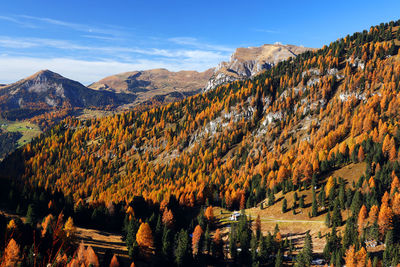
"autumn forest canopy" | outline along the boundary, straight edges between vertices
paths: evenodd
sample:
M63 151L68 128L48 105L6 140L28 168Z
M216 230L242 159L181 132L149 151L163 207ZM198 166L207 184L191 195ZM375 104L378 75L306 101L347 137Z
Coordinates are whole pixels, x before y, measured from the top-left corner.
M323 251L317 256L333 266L393 266L400 263L400 166L399 162L400 134L400 21L391 21L342 38L314 51L309 51L281 62L251 79L224 84L212 90L170 104L139 108L103 118L82 120L71 116L52 126L44 133L5 158L0 165L1 184L0 199L9 210L24 216L28 221L0 217L0 244L3 260L19 262L25 266L32 265L31 248L40 251L40 262L52 261L60 265L79 264L99 266L102 261L119 261L110 254L98 258L93 248L84 246L77 241L75 225L122 233L132 262L159 265L165 260L171 265L186 266L190 263L215 266L237 263L247 266L293 265L310 267L313 257L313 238L307 233L298 249L278 228L272 233L261 230L261 218L245 216L245 209L263 209L278 205L283 207L276 216L309 207L303 215L310 219L322 216L328 232L325 236ZM223 229L216 211L243 211L237 223ZM353 182L346 177L334 177L332 173L352 164L364 167ZM370 242L386 245L383 249L369 250ZM294 196L294 203L288 204L289 194ZM35 242L40 239L44 240L39 246Z

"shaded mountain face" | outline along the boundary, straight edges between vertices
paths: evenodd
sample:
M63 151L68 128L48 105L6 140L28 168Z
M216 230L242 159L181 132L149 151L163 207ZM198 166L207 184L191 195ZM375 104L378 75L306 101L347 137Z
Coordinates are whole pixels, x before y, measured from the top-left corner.
M135 100L135 96L132 95L118 94L112 92L98 91L90 89L75 81L66 78L56 73L46 70L42 70L36 74L12 84L0 87L0 111L5 111L19 109L48 109L64 107L95 107L116 106L128 103Z
M89 88L101 91L106 91L136 95L137 99L132 104L136 104L151 100L155 100L159 102L172 102L195 94L201 91L206 85L213 72L213 68L204 72L188 71L171 72L165 69L152 69L152 70L128 72L110 76L88 86Z
M229 62L222 62L216 67L212 76L205 87L204 91L207 91L216 87L219 85L237 80L241 80L249 78L275 65L279 62L287 59L291 57L295 57L300 54L314 49L292 45L272 44L266 44L260 47L239 48L233 53Z

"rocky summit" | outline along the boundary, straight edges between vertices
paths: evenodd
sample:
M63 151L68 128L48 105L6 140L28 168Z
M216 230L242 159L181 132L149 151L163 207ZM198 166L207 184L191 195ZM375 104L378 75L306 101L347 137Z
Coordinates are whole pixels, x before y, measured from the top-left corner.
M265 44L259 47L237 48L235 52L232 55L229 62L222 62L216 67L212 76L203 91L207 91L216 87L219 85L237 80L241 80L252 77L257 74L275 65L279 62L287 59L291 57L295 57L300 54L307 51L314 50L311 48L307 48L302 46L288 45L284 45L278 43L274 44Z

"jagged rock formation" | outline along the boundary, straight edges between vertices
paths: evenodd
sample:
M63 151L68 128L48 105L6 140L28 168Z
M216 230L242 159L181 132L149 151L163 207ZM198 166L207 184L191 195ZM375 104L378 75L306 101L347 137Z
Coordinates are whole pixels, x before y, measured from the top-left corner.
M239 48L233 53L229 62L221 62L215 69L214 73L203 90L207 91L214 88L219 85L237 80L242 80L253 76L265 70L270 68L279 62L293 56L296 56L306 51L312 50L313 49L300 46L276 44L266 44L260 47Z
M97 90L117 92L121 92L129 94L136 95L137 99L131 104L133 105L145 102L153 99L159 102L170 102L178 100L197 93L202 90L213 73L213 69L210 69L203 72L191 71L186 71L172 72L165 69L152 69L152 70L128 72L110 76L90 85L89 88Z

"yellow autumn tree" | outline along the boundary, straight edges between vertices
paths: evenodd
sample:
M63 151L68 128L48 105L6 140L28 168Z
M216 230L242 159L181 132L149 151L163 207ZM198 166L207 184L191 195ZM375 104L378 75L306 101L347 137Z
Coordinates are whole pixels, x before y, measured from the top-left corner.
M20 260L20 248L16 241L13 239L11 239L8 244L4 251L4 265L1 266L10 267L17 266Z
M68 239L69 238L74 238L76 234L76 228L74 224L73 219L70 217L69 217L66 222L64 226L64 231Z
M140 226L136 235L136 240L139 246L142 247L149 248L153 247L153 238L151 229L148 223L142 223Z

